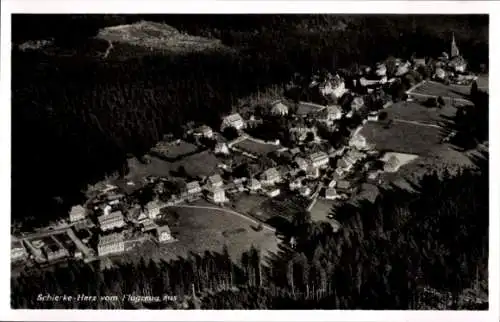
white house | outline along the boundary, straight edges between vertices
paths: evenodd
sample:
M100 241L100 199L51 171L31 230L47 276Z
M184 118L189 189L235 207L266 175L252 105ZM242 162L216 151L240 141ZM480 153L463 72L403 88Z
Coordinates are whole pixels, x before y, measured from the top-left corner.
M170 228L169 229L168 225L164 225L157 228L157 236L158 240L160 243L164 242L168 242L172 240L173 239Z
M75 222L83 220L86 216L86 212L85 208L80 205L76 205L78 206L73 206L70 211L69 216L70 222Z
M202 125L195 130L194 135L196 136L200 136L208 138L212 138L213 136L213 132L212 128L206 125Z
M28 254L26 249L20 240L12 240L11 243L11 261L16 261L21 260L27 258Z
M284 105L281 101L276 101L272 103L271 104L271 114L283 116L288 115L289 111L289 110L288 106Z
M293 191L293 190L300 189L298 188L302 187L302 181L300 179L296 179L292 181L289 184L289 189Z
M186 184L186 192L191 195L197 194L201 192L202 190L198 182L197 181L193 181Z
M383 64L378 64L376 69L375 74L380 77L386 76L387 70L386 65L382 63Z
M226 201L226 198L224 189L217 187L209 191L208 198L215 203L222 203Z
M345 87L345 83L342 78L338 75L336 75L333 79L323 82L319 85L319 89L320 93L324 96L328 96L332 95L336 98L338 98L342 97L345 93L347 91Z
M329 155L322 151L311 154L309 157L309 161L312 166L320 168L321 167L326 167L329 163Z
M279 173L276 168L271 168L267 170L261 175L261 180L260 180L262 185L273 185L281 180L280 174Z
M362 97L358 96L356 97L355 97L351 103L351 107L352 111L356 111L363 107L364 105L364 101Z
M436 68L434 76L434 78L441 80L444 80L446 77L446 71L445 73L444 69L440 68Z
M309 165L307 169L306 170L306 176L309 178L315 179L319 177L320 176L319 169L319 168L312 165Z
M116 211L106 215L107 214L98 217L98 220L100 228L104 231L109 230L116 228L120 228L124 226L125 226L124 216L123 215L121 211Z
M248 189L251 191L256 191L261 189L262 187L260 181L254 178L252 178L251 180L250 178L248 185Z
M369 121L378 121L378 113L377 111L373 111L368 114L367 119Z
M230 153L229 150L229 149L226 143L217 143L215 147L214 152L216 154L224 154L226 155Z
M151 219L156 219L159 214L160 214L161 208L163 208L163 204L155 200L148 202L145 207L146 212L148 217Z
M98 251L99 256L103 256L114 253L120 253L125 251L125 243L123 235L119 233L108 234L110 235L99 236Z
M349 146L354 147L360 150L365 149L367 145L366 138L362 135L358 133L351 138L349 142Z
M267 196L270 197L275 197L279 195L280 193L280 189L278 188L272 188L268 190L267 191Z
M333 188L327 188L325 191L325 198L329 200L334 200L340 197L337 193L337 191Z
M335 181L334 179L330 181L328 185L329 188L334 188L336 185L336 179Z
M215 174L215 175L210 176L207 181L209 188L222 187L224 183L220 175L219 174Z
M311 189L309 187L305 186L304 186L300 188L299 189L300 196L301 195L305 197L309 196L311 193Z
M300 157L296 157L294 161L296 161L295 162L299 168L300 169L305 171L307 168L309 164L308 163L305 159Z
M320 122L332 123L333 121L338 120L342 117L342 112L340 107L336 105L329 105L320 111L318 117Z
M228 127L232 127L238 130L242 129L246 126L243 119L239 113L234 113L224 118L222 122L221 129L222 130L223 130Z

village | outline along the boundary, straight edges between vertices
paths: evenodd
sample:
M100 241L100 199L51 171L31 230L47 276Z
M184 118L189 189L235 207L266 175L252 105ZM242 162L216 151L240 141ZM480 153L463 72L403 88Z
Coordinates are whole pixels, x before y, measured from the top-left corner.
M395 123L411 126L427 126L418 120L388 119L388 112L395 104L418 104L420 109L470 105L466 97L472 85L479 82L478 76L467 72L467 62L460 55L453 36L450 53L436 59L412 57L408 60L393 58L375 65L361 67L358 74L348 82L342 72L319 72L304 86L294 78L287 90L307 91L313 99L306 101L282 98L224 116L218 129L202 124L187 124L184 135L179 138L167 133L142 159L133 158L129 160L130 173L124 178L116 178L97 184L87 191L87 202L73 206L66 219L33 233L12 236L11 257L13 262L30 265L47 265L71 258L88 262L125 253L148 241L160 248L186 242L177 231L171 209L184 208L215 211L219 209L233 216L239 215L253 225L254 233L279 229L277 217L291 222L293 214L302 211L311 212L311 219L330 222L336 231L342 227L330 210L337 204L348 202L361 193L367 185L375 187L384 183L385 174L397 173L401 167L419 157L420 153L380 147L367 133L367 127L372 124L388 129ZM390 88L394 92L395 84L401 85L403 89L399 98L388 94ZM233 232L225 234L229 243L240 228L235 228ZM461 89L463 95L454 95L450 88Z

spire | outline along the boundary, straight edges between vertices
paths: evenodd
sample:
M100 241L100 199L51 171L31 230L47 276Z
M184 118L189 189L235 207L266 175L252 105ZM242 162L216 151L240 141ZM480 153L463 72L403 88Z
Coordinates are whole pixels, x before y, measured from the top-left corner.
M459 51L455 40L454 33L452 33L452 37L451 50L451 58L459 56Z

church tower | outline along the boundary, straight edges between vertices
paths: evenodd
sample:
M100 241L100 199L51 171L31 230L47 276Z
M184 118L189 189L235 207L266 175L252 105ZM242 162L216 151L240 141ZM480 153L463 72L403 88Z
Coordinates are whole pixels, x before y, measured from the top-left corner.
M454 33L452 35L451 52L451 58L459 56L459 50L456 44Z

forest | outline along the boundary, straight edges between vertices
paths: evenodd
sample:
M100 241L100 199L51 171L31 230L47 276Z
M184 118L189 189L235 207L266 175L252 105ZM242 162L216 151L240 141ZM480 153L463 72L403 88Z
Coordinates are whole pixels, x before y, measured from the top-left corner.
M13 15L13 42L19 43L25 40L51 38L61 47L74 47L86 42L102 27L132 22L143 19L166 22L184 32L209 37L216 37L237 51L173 55L156 52L122 61L102 60L87 55L55 56L39 51L23 52L13 47L12 66L12 219L28 227L44 225L47 221L66 216L70 206L81 201L83 188L113 172L127 173L125 158L131 154L142 155L167 132L180 134L183 122L194 121L218 127L221 116L236 107L237 100L272 86L284 86L297 71L307 76L322 67L330 70L360 64L370 64L389 55L408 57L412 54L435 56L448 49L452 30L472 69L487 68L488 46L488 16L427 16L409 15L405 16L283 15ZM31 202L25 203L25 186L34 186L36 193L30 195Z
M488 152L473 159L476 167L465 169L456 175L431 173L423 177L416 189L418 194L395 188L381 193L374 203L364 203L356 207L347 204L332 210L343 227L335 234L330 224L325 222L312 222L306 214L298 214L293 222L295 228L288 233L297 239L297 246L293 250L283 245L278 254L267 256L262 262L262 252L252 247L239 261L232 261L225 248L219 253L193 254L175 261L155 263L142 259L139 264L123 264L101 271L98 264L69 263L53 270L43 271L37 269L29 270L11 280L11 303L14 308L71 308L90 309L101 308L150 309L173 308L230 309L482 309L487 309L488 275ZM139 305L126 300L111 302L41 302L36 300L38 294L94 295L98 296L130 294L149 296L177 295L179 300L175 303L165 302ZM482 303L466 301L471 292L475 297L486 298Z

